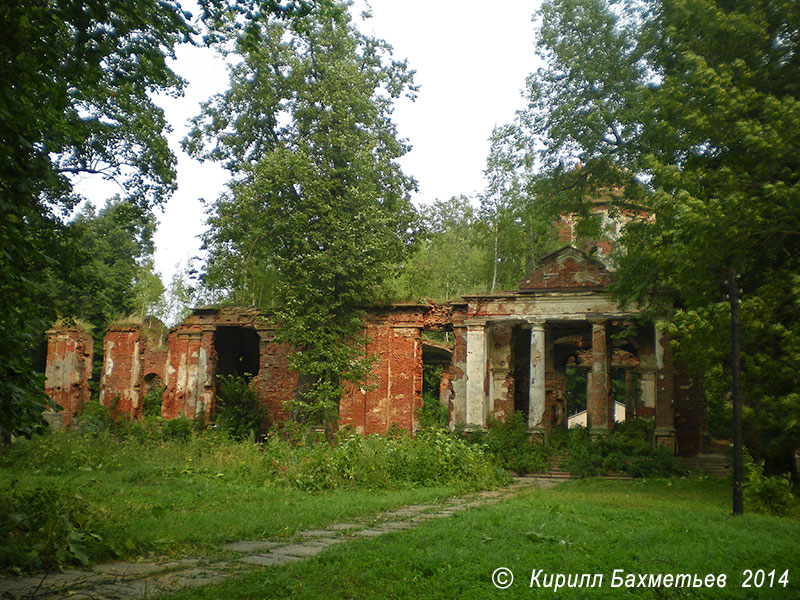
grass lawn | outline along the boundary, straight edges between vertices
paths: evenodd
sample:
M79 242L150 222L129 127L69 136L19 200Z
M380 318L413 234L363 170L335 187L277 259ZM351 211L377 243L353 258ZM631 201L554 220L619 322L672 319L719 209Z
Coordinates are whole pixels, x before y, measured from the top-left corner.
M426 487L394 486L387 489L328 489L307 491L270 479L274 460L257 445L197 438L184 442L160 442L55 434L19 444L0 458L0 499L16 493L31 499L49 498L41 507L24 503L0 508L0 521L12 531L9 538L0 540L0 572L12 573L21 567L28 572L42 568L20 556L40 544L45 545L71 539L70 531L77 528L83 535L86 554L92 562L143 557L213 556L222 543L240 540L272 539L290 536L303 529L317 528L329 523L367 519L384 510L408 504L433 502L464 492L463 485L442 485ZM22 513L39 515L31 518L34 541L20 535L10 520L23 518ZM61 516L69 517L70 525L63 526Z
M690 479L638 481L583 480L567 482L551 490L526 492L514 499L423 524L415 529L334 546L312 559L279 567L255 568L251 574L205 588L191 589L169 596L169 600L196 598L461 598L745 598L800 599L800 518L747 514L739 519L730 516L730 486L726 481ZM662 587L611 587L614 568L638 575L696 574L700 576L726 574L727 584L724 588ZM603 574L602 586L560 589L529 587L533 570L543 570L538 579L542 585L555 574ZM742 588L745 569L775 571L773 586ZM515 580L508 589L498 590L492 584L492 573L499 567L510 568ZM787 587L777 580L789 569Z

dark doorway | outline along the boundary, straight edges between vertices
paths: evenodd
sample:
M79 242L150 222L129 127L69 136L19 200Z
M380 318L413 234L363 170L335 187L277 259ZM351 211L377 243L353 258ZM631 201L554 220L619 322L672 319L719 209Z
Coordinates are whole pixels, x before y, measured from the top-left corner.
M512 331L513 366L514 388L514 411L522 412L527 423L529 412L530 374L530 352L531 346L530 335L531 337L530 329L525 329L520 326L515 326Z
M251 379L259 372L259 354L260 342L259 337L255 330L250 328L230 326L216 328L214 339L214 343L217 356L217 376L231 375Z

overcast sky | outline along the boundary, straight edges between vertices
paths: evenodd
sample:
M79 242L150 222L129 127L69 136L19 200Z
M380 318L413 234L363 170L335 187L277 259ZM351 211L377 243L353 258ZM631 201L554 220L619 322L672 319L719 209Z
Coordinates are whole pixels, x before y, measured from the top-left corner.
M474 196L484 188L483 171L489 148L488 139L494 126L510 122L522 104L521 92L526 76L535 69L532 16L541 1L505 0L370 0L373 17L360 27L362 31L384 39L393 46L396 58L407 58L420 89L416 102L404 100L397 105L393 116L401 137L408 139L414 148L400 161L405 172L418 180L419 190L412 199L419 205L460 194ZM204 230L205 213L201 199L214 200L224 188L228 174L216 164L195 162L181 151L179 143L188 130L187 120L199 111L199 102L227 88L227 72L224 64L209 49L180 47L173 68L190 83L181 99L165 98L161 103L173 128L169 142L178 159L178 190L159 214L159 227L156 236L156 267L167 285L175 269L200 252L199 236ZM101 206L105 198L122 191L110 184L85 178L76 188ZM360 0L353 13L358 15L364 5Z

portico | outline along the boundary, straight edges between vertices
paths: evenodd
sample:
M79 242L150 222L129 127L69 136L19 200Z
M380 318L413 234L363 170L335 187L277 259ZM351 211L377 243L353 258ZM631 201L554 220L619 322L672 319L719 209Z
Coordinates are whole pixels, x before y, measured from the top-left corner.
M615 395L612 386L612 369L623 369L624 398L618 398L632 408L630 416L656 416L656 442L674 447L675 430L672 408L672 359L667 341L651 324L638 325L636 308L620 309L606 290L610 275L605 267L574 248L565 248L544 259L538 269L528 276L518 291L466 297L466 318L461 328L455 328L456 336L464 335L466 363L455 372L464 374L464 396L456 395L455 404L463 403L466 429L486 428L491 419L503 419L518 409L526 415L529 428L533 434L547 435L553 428L566 427L565 374L569 364L587 369L586 399L589 425L593 433L601 434L613 428ZM640 388L633 387L636 378Z

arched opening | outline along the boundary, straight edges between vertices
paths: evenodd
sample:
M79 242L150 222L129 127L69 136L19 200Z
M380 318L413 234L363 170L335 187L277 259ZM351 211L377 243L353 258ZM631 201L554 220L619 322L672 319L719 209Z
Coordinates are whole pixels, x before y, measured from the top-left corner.
M163 394L166 388L160 376L155 373L150 373L144 376L145 394L142 401L142 414L145 418L150 417L157 417L162 415L162 408Z

